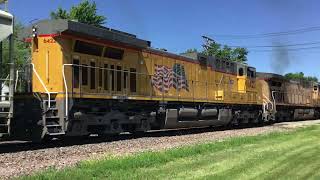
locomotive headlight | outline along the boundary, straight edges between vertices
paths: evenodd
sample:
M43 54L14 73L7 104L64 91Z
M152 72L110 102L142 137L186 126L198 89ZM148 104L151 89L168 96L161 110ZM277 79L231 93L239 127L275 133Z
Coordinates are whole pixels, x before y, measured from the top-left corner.
M32 35L33 37L37 37L37 33L38 35L37 30L37 29L34 25L32 28Z

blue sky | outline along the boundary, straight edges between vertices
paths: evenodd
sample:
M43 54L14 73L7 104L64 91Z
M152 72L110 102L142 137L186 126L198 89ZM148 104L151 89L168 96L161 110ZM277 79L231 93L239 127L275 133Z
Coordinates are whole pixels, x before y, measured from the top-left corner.
M227 34L228 35L248 35L275 32L287 31L317 26L320 26L319 18L320 16L320 1L316 0L200 0L196 1L168 0L96 0L99 13L108 17L107 26L113 28L129 32L137 35L138 37L152 41L153 47L161 48L165 48L172 52L178 53L190 48L201 48L202 39L201 35L208 35L223 44L244 46L271 45L305 43L320 41L320 31L309 32L301 34L274 37L250 39L219 38L215 35ZM285 73L288 72L305 72L305 74L320 77L320 73L319 69L320 65L320 49L289 51L287 55L278 55L274 51L262 52L257 52L249 49L248 63L257 68L258 71L277 72ZM50 12L60 7L68 9L73 5L79 3L81 0L10 0L9 9L22 23L27 24L34 19L43 19L49 17ZM280 58L284 65L280 67L279 62ZM265 51L271 48L264 48Z

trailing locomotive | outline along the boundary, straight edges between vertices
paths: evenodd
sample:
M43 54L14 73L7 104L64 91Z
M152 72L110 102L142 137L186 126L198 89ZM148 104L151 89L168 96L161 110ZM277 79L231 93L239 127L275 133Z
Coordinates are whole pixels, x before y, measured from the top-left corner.
M46 138L73 136L87 136L91 134L105 135L126 132L143 132L153 129L169 129L211 126L220 126L246 124L258 124L295 119L308 119L319 118L319 93L317 84L305 86L287 81L280 75L264 74L259 73L257 78L256 69L245 64L207 56L197 53L183 54L179 55L151 48L151 42L140 39L131 34L107 28L96 27L68 20L43 20L29 28L21 35L22 39L31 43L32 62L26 67L24 72L18 72L14 95L11 107L13 107L12 118L7 118L5 122L7 129L3 129L0 133L6 134L13 139L24 139L37 141Z

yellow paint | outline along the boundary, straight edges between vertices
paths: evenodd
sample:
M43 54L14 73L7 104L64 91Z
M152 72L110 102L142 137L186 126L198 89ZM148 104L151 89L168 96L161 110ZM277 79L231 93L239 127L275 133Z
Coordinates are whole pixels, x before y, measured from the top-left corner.
M102 70L102 86L99 86L99 69L95 70L95 79L96 88L91 90L90 86L91 74L88 69L88 85L83 85L80 78L80 88L72 88L72 67L68 66L65 67L65 72L68 89L69 97L78 98L95 98L110 99L118 97L140 100L175 101L198 102L224 103L237 104L261 104L261 94L255 80L251 80L244 76L238 76L214 71L209 67L204 67L195 63L172 58L145 50L137 50L118 47L108 44L104 44L104 46L123 49L124 55L122 60L118 60L102 57L104 56L94 56L73 52L73 46L76 39L56 37L52 40L51 37L38 37L38 50L33 44L32 56L32 60L38 73L48 89L52 92L60 92L59 97L64 96L65 89L62 76L63 64L72 64L74 59L79 60L81 65L89 65L93 62L97 68L109 67L106 69ZM155 65L162 65L172 69L175 64L179 64L184 67L188 84L188 90L184 89L176 89L171 87L168 92L162 92L152 86L151 80L155 72ZM124 85L125 73L131 69L137 70L136 79L136 92L131 92L130 89L131 84L130 80L134 75L130 73L127 74L127 81ZM44 89L37 78L33 74L33 91L38 92L45 93ZM114 69L121 68L121 73L114 72L114 89L111 89L112 85L111 74L111 65ZM121 90L117 91L117 77L121 78ZM104 88L107 81L107 90ZM109 79L104 78L108 75ZM79 69L81 74L82 68Z

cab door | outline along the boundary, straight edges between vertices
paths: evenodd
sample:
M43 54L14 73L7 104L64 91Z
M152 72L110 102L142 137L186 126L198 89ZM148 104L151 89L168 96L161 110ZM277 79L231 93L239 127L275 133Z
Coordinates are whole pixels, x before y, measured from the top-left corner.
M237 76L238 92L241 93L246 93L246 67L244 65L240 64L238 64L237 69Z

